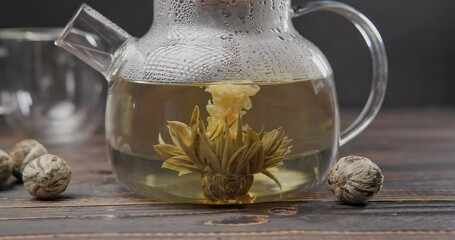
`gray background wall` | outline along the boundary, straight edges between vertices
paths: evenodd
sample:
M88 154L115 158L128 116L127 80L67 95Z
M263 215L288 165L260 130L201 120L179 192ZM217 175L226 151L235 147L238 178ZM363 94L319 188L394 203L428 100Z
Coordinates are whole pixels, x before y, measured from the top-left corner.
M360 1L344 0L343 2L348 3L364 13L376 24L383 36L388 51L390 67L390 82L385 106L390 107L423 106L455 106L455 1L451 0L364 0ZM329 59L334 70L340 101L343 106L362 106L368 95L371 69L367 49L355 28L341 18L331 13L314 13L294 20L295 26L302 34L320 47ZM42 26L63 26L82 2L86 2L135 36L140 36L146 32L152 23L153 13L153 0L108 0L0 0L0 28ZM300 5L307 1L293 1L294 5Z

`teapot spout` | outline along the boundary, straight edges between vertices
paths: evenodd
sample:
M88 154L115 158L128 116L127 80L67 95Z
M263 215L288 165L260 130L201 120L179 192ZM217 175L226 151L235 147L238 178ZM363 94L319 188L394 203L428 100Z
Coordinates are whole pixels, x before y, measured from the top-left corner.
M125 43L131 36L122 29L84 3L71 20L55 43L56 45L61 47L73 54L85 62L108 78L113 70L113 64L118 57L122 55L120 50Z

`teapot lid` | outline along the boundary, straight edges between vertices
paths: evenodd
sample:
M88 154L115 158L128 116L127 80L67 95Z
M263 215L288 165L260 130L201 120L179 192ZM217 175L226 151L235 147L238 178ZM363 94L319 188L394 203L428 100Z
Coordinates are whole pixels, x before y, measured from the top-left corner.
M269 3L262 1L232 1L206 0L184 1L179 3L169 0L155 2L154 22L151 30L142 38L131 42L126 55L117 74L122 78L135 81L180 83L197 82L239 81L247 80L264 82L281 80L310 79L326 77L332 73L326 59L319 49L310 42L299 35L292 25L289 0L273 0Z

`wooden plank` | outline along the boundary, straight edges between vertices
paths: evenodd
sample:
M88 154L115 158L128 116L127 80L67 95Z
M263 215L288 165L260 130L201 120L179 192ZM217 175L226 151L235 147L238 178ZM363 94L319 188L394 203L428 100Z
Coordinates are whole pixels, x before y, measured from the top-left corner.
M379 231L390 232L409 231L435 234L435 232L450 234L455 233L455 204L451 202L407 202L403 203L389 202L373 202L366 207L356 208L335 202L326 203L322 202L290 202L288 203L274 203L227 207L213 207L178 204L150 205L118 208L106 207L80 207L68 209L45 209L35 210L31 217L29 209L18 209L2 210L2 216L0 220L0 231L2 235L13 235L19 233L15 226L24 225L28 227L20 230L21 235L72 233L103 233L107 232L130 233L146 233L150 232L182 234L205 233L208 237L211 232L235 233L239 235L244 235L248 232L274 232L277 236L294 233L302 233L314 231L322 234L328 232L372 232ZM49 228L42 228L44 220Z
M63 196L53 201L39 201L30 197L21 186L11 181L0 188L0 239L43 239L55 237L65 239L116 239L160 238L247 239L264 238L273 239L455 239L455 110L439 109L429 110L384 111L373 126L358 138L341 149L340 155L356 154L369 157L379 164L385 175L384 188L367 207L353 207L340 204L326 187L316 192L296 197L293 201L239 206L210 206L167 203L137 196L116 183L109 168L105 151L104 135L98 134L85 143L61 146L49 146L49 151L65 158L73 168L73 178L70 186ZM0 127L0 149L9 149L18 138Z
M349 239L358 240L369 239L394 240L398 239L423 240L434 239L436 240L453 239L453 233L444 231L390 231L384 232L380 231L364 232L328 231L272 231L270 232L248 232L226 233L222 232L204 233L189 233L179 234L159 232L137 233L119 233L115 232L95 233L73 233L51 234L29 235L21 235L0 237L0 239L48 239L52 238L65 239L145 239L143 238L152 239L194 239L215 240L224 239L228 240L245 239L258 239L285 240L289 239L316 240L325 239L332 240Z

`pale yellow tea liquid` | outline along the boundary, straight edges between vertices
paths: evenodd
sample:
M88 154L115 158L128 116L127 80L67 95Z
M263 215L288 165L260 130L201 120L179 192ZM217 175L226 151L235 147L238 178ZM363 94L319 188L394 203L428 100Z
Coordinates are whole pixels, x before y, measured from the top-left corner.
M160 133L166 143L172 142L169 134L168 121L177 121L188 124L196 105L200 108L201 120L207 121L208 114L206 107L212 96L206 90L208 85L158 84L143 83L116 79L112 82L109 91L106 126L108 147L111 163L117 178L130 189L145 196L173 202L216 204L231 204L264 202L284 200L309 191L325 180L336 154L338 142L338 116L333 83L330 78L323 79L277 82L279 83L253 83L261 88L251 99L252 106L242 117L242 122L258 132L263 128L268 131L282 127L291 140L291 152L285 156L280 167L268 169L281 183L281 188L275 181L261 173L254 174L254 182L248 193L230 200L219 202L209 200L203 195L200 173L191 173L179 176L179 172L162 167L164 159L153 147L158 144L158 137ZM246 85L245 81L237 83L230 81L231 85Z

